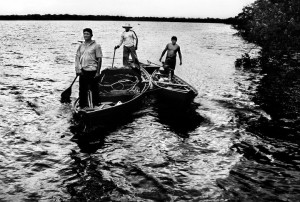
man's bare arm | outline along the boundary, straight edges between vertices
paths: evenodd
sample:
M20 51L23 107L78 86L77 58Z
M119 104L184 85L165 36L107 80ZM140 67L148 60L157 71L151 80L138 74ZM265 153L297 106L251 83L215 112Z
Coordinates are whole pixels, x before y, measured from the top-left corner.
M161 60L164 55L168 49L167 46L166 47L163 51L161 56L159 60L161 63Z
M179 48L178 53L180 61L180 65L182 65L182 55L180 50Z
M101 57L97 58L98 63L97 61L97 67L96 76L95 77L99 76L100 74L100 72L102 64L102 58Z

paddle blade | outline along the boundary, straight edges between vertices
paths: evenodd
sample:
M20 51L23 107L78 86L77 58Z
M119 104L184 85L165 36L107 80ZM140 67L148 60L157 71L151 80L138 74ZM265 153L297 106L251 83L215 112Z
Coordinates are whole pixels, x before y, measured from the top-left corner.
M61 98L61 102L66 103L70 102L71 101L70 98L72 91L71 87L70 87L67 89L63 92L62 91Z

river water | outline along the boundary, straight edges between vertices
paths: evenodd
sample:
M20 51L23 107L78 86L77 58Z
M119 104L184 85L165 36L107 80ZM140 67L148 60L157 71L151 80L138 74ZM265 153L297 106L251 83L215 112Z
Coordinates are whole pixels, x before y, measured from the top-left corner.
M60 95L70 84L74 78L74 59L79 40L82 40L82 28L91 27L94 32L94 39L101 44L104 56L103 69L111 65L114 46L119 42L123 22L55 21L0 21L1 32L0 69L0 201L296 201L300 198L299 147L295 142L263 136L250 130L247 124L272 119L253 100L263 75L256 72L235 68L234 63L243 53L252 52L253 45L243 41L229 25L219 24L148 22L131 22L139 38L138 56L141 62L148 60L157 63L162 51L172 36L176 34L183 56L183 66L177 65L175 73L187 81L200 92L189 109L182 111L162 105L151 95L147 95L141 106L126 120L98 129L86 137L82 137L72 116L72 103L67 104L60 103ZM117 49L115 65L121 65L122 50ZM78 85L76 82L72 92L72 102L78 97Z

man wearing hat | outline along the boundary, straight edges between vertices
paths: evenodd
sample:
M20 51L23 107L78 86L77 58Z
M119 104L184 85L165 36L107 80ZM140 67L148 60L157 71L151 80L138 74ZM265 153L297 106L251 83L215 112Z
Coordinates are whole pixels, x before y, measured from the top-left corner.
M101 46L95 42L92 38L93 34L91 28L84 28L83 31L83 36L85 41L78 47L75 60L75 67L76 73L79 77L79 104L81 108L88 106L88 91L91 90L92 94L92 100L93 104L97 104L98 100L98 94L97 81L96 77L100 76L100 71L102 63L102 53Z
M124 44L123 49L123 66L128 66L129 57L129 53L130 54L134 64L138 64L136 65L139 66L139 62L138 61L136 52L138 43L138 40L136 35L134 31L129 29L133 28L128 23L126 24L122 27L126 30L122 33L120 42L116 47L115 45L115 49L119 48L122 44Z

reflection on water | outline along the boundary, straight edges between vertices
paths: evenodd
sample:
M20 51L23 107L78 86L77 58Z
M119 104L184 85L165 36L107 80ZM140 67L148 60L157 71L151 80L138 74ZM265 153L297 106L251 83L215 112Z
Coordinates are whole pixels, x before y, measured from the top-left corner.
M278 159L287 157L289 153L297 152L296 147L274 140L270 140L249 131L248 123L256 123L259 118L267 120L269 116L252 100L262 77L254 73L235 69L234 62L243 53L248 52L252 45L245 43L238 37L232 35L236 32L228 25L218 24L131 22L139 37L139 46L138 55L142 63L148 60L158 63L161 52L172 36L176 35L183 54L183 66L176 66L176 73L198 90L199 95L188 109L182 110L171 108L156 101L155 96L147 95L142 104L135 112L119 122L115 121L108 125L97 128L90 134L82 134L76 119L72 116L72 104L60 104L60 95L70 84L74 78L74 58L78 40L82 39L82 28L91 27L94 32L94 38L101 44L105 58L102 63L104 67L110 66L113 48L118 41L122 30L122 22L86 22L82 21L52 22L17 21L13 22L1 21L0 26L7 31L1 33L0 76L0 163L0 201L32 201L36 200L55 201L66 200L87 201L210 201L235 200L236 195L241 200L265 195L264 199L295 201L289 192L295 195L299 164L294 158L291 164L278 161ZM77 82L73 87L71 101L74 102L78 94ZM122 64L121 51L117 51L115 65Z
M243 76L247 75L248 82L239 83L239 86L243 86L244 91L244 95L248 95L250 99L254 101L250 104L245 100L237 109L237 105L231 105L232 110L236 110L235 114L239 129L235 134L236 136L233 142L231 149L243 155L240 162L233 167L230 172L228 178L217 180L218 186L225 190L224 194L225 198L240 201L299 201L299 189L297 185L300 181L299 174L299 140L297 126L297 119L286 119L289 115L297 113L297 110L284 110L284 113L279 114L284 109L288 108L293 109L296 102L290 102L290 105L285 105L286 100L278 102L278 96L281 92L286 99L291 99L293 96L285 96L295 90L295 86L289 85L283 81L285 77L284 74L278 74L277 70L261 78L257 76L258 69L243 70L239 69L238 73ZM275 103L280 104L276 107L272 106ZM259 86L255 90L253 86ZM245 85L250 86L246 89ZM266 108L266 111L261 110Z
M199 104L195 103L193 103L187 108L181 108L181 106L169 106L168 104L162 103L161 103L157 100L153 108L153 116L155 116L157 121L165 126L169 130L173 132L179 136L184 138L188 138L189 137L189 133L193 131L202 124L203 124L208 121L197 112L196 109L198 108Z

